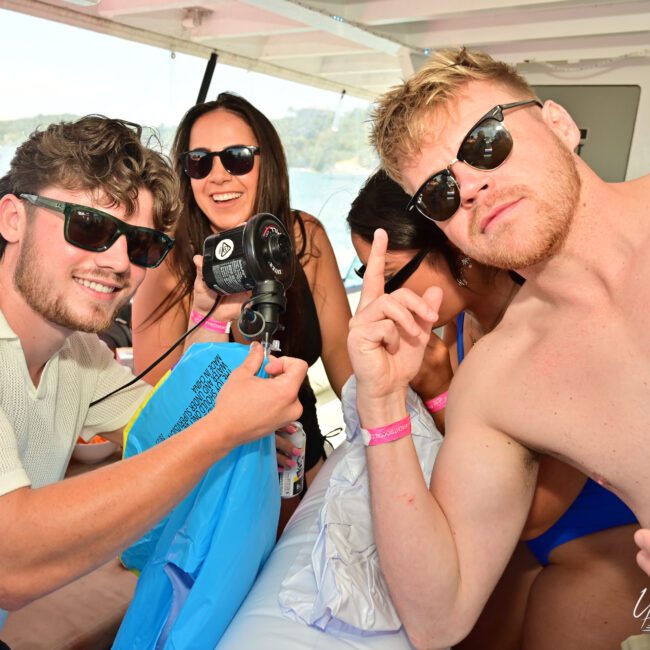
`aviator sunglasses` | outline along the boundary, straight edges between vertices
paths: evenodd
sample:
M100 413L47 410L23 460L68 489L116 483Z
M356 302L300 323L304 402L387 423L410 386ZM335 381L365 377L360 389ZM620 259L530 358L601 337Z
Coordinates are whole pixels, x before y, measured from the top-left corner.
M384 288L384 293L388 294L400 288L411 276L418 268L422 262L429 253L429 249L426 248L421 250L410 260L392 276L385 281ZM366 271L366 265L362 265L354 270L356 275L363 279Z
M505 110L530 105L544 106L536 99L495 106L475 123L463 139L455 159L444 169L433 174L425 181L413 196L408 205L407 210L417 209L421 214L432 221L439 222L448 220L455 214L461 204L460 189L458 182L451 168L457 162L462 162L475 169L488 171L496 169L504 163L512 151L513 145L512 137L503 123Z
M254 168L254 156L260 154L260 148L256 146L234 145L221 150L212 152L201 149L193 150L180 154L180 160L184 171L191 179L203 179L211 173L214 157L218 157L225 170L230 174L236 176L247 174Z
M130 225L118 218L104 212L84 206L56 200L28 193L19 193L19 197L35 206L49 209L65 215L64 237L69 244L88 251L101 252L108 250L122 234L126 236L128 257L133 264L148 268L155 268L161 263L174 244L174 240L162 232L149 228Z

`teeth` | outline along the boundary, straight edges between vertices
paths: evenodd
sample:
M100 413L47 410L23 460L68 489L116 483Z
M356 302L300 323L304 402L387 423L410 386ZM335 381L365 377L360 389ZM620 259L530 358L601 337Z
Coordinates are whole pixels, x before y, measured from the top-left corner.
M102 293L111 293L117 290L116 288L97 283L97 282L81 279L76 278L76 281L82 285L95 291Z
M212 196L213 200L217 202L230 200L239 198L243 193L233 192L232 193L214 194Z

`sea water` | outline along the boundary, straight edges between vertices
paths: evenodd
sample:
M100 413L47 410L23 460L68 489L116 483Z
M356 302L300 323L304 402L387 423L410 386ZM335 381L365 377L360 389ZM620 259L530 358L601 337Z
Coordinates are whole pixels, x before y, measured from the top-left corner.
M342 278L347 279L347 285L358 284L358 278L351 270L356 260L356 255L351 243L349 231L346 220L351 204L365 181L372 171L354 173L342 172L318 172L300 169L290 169L291 207L315 215L323 224L334 249Z

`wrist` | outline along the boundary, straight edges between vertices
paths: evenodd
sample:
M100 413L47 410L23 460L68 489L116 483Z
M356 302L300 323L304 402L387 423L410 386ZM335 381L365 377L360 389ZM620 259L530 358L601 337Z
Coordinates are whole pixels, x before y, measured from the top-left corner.
M447 389L445 391L437 395L431 399L424 402L425 406L429 412L429 413L434 414L446 408L448 393Z
M216 410L216 406L208 414L197 420L177 435L180 437L186 438L188 446L196 452L193 462L197 465L203 467L206 462L209 467L227 455L237 446L237 442L230 434L230 427L219 418L215 418L213 414ZM172 436L172 440L178 436Z
M407 416L387 425L366 429L362 428L360 430L363 442L367 446L374 446L398 440L411 434L411 424L410 417Z
M381 397L364 395L364 392L357 390L357 405L361 426L365 429L370 429L384 426L388 423L393 423L402 419L407 416L406 401L406 390L399 390L387 395Z
M192 309L190 316L190 322L196 324L201 324L200 327L219 334L228 334L230 331L231 325L230 321L223 321L212 318L206 318L205 314L203 314L195 309Z

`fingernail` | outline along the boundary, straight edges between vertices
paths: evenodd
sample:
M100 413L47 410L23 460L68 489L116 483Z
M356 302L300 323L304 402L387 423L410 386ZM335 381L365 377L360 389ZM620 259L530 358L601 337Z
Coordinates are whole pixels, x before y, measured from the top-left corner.
M292 455L296 456L300 456L302 454L302 450L303 449L294 447L293 449L292 447Z
M297 462L293 460L290 460L288 461L289 467L293 468L296 467L297 463Z
M290 433L294 433L297 431L297 427L293 426L294 425L290 425L288 426L287 427L287 431Z
M249 349L249 354L253 352L259 345L260 347L260 343L256 341L254 341L250 344Z

